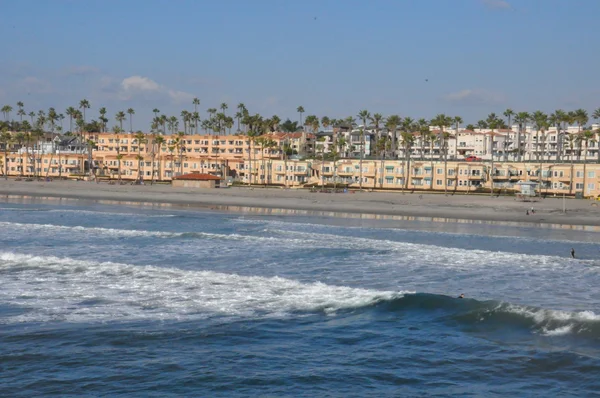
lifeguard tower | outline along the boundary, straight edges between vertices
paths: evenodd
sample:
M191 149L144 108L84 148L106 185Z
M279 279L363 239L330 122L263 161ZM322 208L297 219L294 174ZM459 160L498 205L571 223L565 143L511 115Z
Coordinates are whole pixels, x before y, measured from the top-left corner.
M538 192L537 188L539 184L535 182L519 182L516 184L520 190L516 195L517 199L525 202L536 201L538 200Z

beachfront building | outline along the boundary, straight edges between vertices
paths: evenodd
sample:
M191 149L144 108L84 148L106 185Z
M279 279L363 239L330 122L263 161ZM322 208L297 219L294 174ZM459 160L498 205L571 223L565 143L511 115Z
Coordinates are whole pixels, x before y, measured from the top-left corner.
M256 137L237 135L220 136L216 135L181 135L174 136L102 133L98 135L97 147L93 154L99 165L100 170L99 175L113 177L119 174L128 179L136 179L168 181L175 177L189 173L211 174L223 177L230 176L241 179L245 177L245 159L257 159L282 157L281 143L277 140L268 146Z
M540 193L595 197L600 193L598 146L593 136L583 141L577 127L562 131L552 130L545 133L525 134L521 137L521 162L515 150L518 138L513 130L480 131L464 130L447 135L448 162L444 164L444 150L439 140L440 130L412 134L414 140L408 151L399 138L394 156L384 153L366 153L362 162L351 144L362 141L360 127L327 131L314 135L307 133L271 133L256 137L244 135L171 135L118 133L91 133L84 137L55 135L27 145L12 142L6 146L6 155L0 151L0 173L18 177L50 177L116 179L131 181L171 181L174 177L191 173L212 175L247 184L259 184L293 187L340 184L354 188L411 190L460 191L506 190L510 192L520 180L538 182ZM372 141L381 131L365 130L365 144ZM88 139L96 143L91 152Z
M267 160L263 163L254 163L252 184L260 184L293 187L310 186L321 187L347 187L351 189L414 191L422 191L476 193L489 192L493 184L494 191L498 193L515 193L520 182L534 182L538 184L539 192L544 195L568 195L594 198L600 195L600 164L532 163L498 163L492 168L489 162L476 162L450 161L446 163L434 160L417 161L363 160L361 169L361 161L354 159L335 160Z

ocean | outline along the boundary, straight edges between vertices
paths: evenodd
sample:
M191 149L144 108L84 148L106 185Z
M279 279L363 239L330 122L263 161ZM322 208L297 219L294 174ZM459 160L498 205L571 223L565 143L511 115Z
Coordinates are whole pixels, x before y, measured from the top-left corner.
M206 396L217 397L256 396L297 397L478 396L592 396L600 391L600 249L598 230L578 228L475 222L445 222L397 217L328 217L322 214L238 211L65 200L5 198L0 207L0 395L20 397L59 396Z

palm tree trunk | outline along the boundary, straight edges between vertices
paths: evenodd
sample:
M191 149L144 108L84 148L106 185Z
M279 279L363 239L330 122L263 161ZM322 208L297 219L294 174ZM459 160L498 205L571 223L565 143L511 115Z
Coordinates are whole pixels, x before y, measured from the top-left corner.
M446 140L444 138L444 192L446 196L447 194L447 161L448 149Z
M405 154L406 166L405 173L402 173L405 175L405 179L404 184L405 185L404 189L407 190L408 190L408 184L410 177L410 156L406 156L406 152L407 154L409 150L409 146L405 146Z
M432 190L433 190L433 184L434 172L434 168L433 155L432 157L433 151L433 139L430 144L430 160L431 174L430 185L429 189Z
M586 194L586 174L587 158L588 142L586 139L586 146L584 154L583 173L583 193L582 195L585 200Z
M359 188L362 192L363 186L363 160L365 147L364 136L364 125L361 131L361 148L360 153L359 168L360 166L359 173Z
M494 141L493 137L494 137L493 129L492 129L490 137L490 141L491 165L490 174L489 172L490 178L490 183L491 189L490 196L492 196L493 198L494 192L494 150L493 145Z

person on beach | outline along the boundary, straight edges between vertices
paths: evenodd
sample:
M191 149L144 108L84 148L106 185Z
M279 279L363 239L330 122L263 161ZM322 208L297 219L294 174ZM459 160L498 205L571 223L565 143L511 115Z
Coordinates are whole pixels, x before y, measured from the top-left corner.
M575 252L574 248L572 248L570 253L571 253L572 258L575 258Z
M457 297L460 299L466 298L465 297L464 293L462 293Z
M529 215L529 210L526 210L526 215Z

